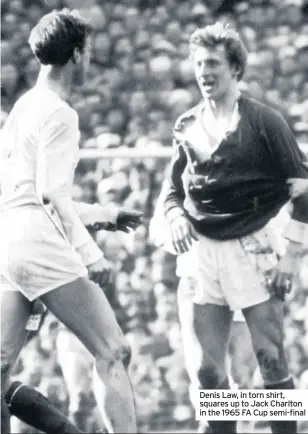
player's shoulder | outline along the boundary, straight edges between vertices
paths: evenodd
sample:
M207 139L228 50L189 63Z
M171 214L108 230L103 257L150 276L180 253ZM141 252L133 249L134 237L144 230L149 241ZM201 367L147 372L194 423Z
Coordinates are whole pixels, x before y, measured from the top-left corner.
M65 122L75 122L79 119L77 113L69 104L53 91L46 89L40 89L34 86L33 88L24 93L16 102L13 109L16 112L35 115L38 123L56 119Z
M56 95L51 95L53 96L49 96L48 103L45 107L44 116L44 122L51 123L61 124L69 126L69 125L74 126L78 125L78 115L75 109L72 108L67 102Z
M245 110L248 110L252 116L259 117L261 121L266 123L271 122L283 122L284 118L280 112L272 107L264 103L249 96L244 95L242 98L245 103Z
M19 96L19 97L14 103L10 113L13 115L24 112L25 113L29 113L29 111L34 107L31 107L31 99L32 101L31 94L32 96L31 91L27 91Z
M194 122L200 109L201 103L199 103L179 116L176 121L173 128L175 133L180 133L184 132L186 127L188 126L193 122Z
M71 117L73 118L77 116L77 112L63 99L60 96L53 92L51 92L46 94L48 98L48 106L47 110L50 112L58 112L63 115L63 114L67 116L67 117Z

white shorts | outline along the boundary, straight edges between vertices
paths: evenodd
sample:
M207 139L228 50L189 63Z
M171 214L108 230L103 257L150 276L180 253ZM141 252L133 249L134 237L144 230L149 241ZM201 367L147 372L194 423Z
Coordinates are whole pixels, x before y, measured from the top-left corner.
M20 291L31 301L50 291L79 278L87 276L88 272L82 261L81 257L60 233L41 206L28 206L0 212L0 237L1 241L0 258L0 277L1 291Z
M194 244L189 252L178 257L177 264L177 276L182 277L193 276L195 283L195 291L193 301L197 304L204 304L209 303L223 306L228 305L232 311L237 311L267 301L271 296L265 284L265 273L278 264L277 254L283 249L283 242L274 229L273 224L269 224L261 230L241 239L222 241L213 240L203 236L199 236L199 241Z

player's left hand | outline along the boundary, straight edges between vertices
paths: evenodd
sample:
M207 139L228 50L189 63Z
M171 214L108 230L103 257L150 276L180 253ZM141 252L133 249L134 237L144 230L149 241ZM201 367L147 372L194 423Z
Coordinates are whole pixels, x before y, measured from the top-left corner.
M117 219L115 224L103 222L97 222L92 225L87 225L87 228L90 232L94 232L102 230L111 231L120 231L128 233L132 230L135 231L142 222L142 213L138 211L132 210L128 210L123 208L119 208Z
M267 275L266 283L270 291L273 291L274 293L279 299L284 300L286 295L286 294L290 293L294 281L294 277L297 273L299 261L300 256L302 252L302 244L290 241L286 252L284 256L282 256L276 267L273 268Z
M291 185L289 190L291 198L294 199L306 193L308 193L308 179L296 178L291 178L287 180L287 184Z
M138 211L131 210L120 209L118 215L117 222L116 224L117 230L122 231L128 233L132 230L136 230L138 226L142 223L142 213Z
M292 288L294 269L294 264L287 255L282 257L277 266L269 272L266 280L268 288L280 299L284 302L286 294L290 293Z

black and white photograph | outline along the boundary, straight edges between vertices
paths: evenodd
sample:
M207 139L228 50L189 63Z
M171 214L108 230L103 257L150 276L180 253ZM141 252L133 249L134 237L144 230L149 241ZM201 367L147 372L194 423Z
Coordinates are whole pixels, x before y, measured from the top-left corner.
M276 434L308 434L308 0L1 0L0 236L1 352L1 434L141 433Z

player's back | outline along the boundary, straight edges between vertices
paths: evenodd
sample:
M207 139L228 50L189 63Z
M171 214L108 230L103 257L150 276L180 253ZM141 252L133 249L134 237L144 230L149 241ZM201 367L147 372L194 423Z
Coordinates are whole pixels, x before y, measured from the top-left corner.
M42 90L37 87L34 87L20 98L15 104L6 121L1 132L1 158L0 162L1 172L1 190L0 203L1 209L8 209L26 205L37 205L40 203L36 190L36 163L38 154L42 140L42 131L46 123L52 114L62 107L70 107L56 93L47 89Z

